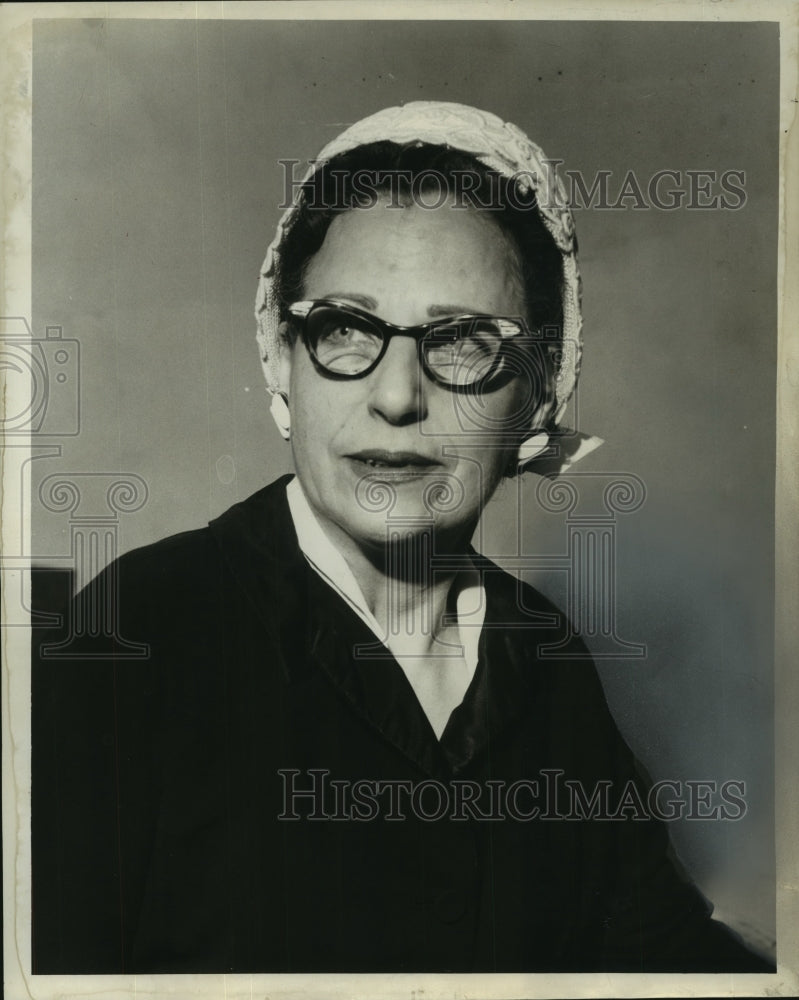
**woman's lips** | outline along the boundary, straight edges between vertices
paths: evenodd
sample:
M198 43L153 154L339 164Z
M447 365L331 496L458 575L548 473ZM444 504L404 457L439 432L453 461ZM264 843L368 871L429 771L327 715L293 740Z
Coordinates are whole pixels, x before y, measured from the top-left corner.
M443 468L442 463L432 457L409 451L392 451L381 449L367 449L346 456L362 475L376 474L394 481L401 479L416 479L429 475L431 471Z
M371 468L404 470L409 468L426 469L442 465L439 461L431 457L410 451L392 451L381 449L367 449L345 456Z

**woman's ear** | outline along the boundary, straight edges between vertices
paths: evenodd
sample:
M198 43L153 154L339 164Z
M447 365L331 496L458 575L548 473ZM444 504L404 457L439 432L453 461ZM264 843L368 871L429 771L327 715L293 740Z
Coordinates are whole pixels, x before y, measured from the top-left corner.
M278 376L279 382L278 390L287 397L289 392L290 379L291 375L292 351L293 344L290 336L287 322L283 321L278 326L279 360Z
M278 366L278 387L271 386L272 397L270 407L270 412L281 436L286 440L290 439L291 420L288 402L288 394L291 372L291 355L292 347L288 333L288 325L283 321L278 328L278 347L279 351Z
M544 455L550 447L551 441L550 435L551 423L554 407L554 391L551 391L536 411L531 421L529 430L519 443L518 451L511 461L507 474L511 478L524 472L527 467L538 458Z

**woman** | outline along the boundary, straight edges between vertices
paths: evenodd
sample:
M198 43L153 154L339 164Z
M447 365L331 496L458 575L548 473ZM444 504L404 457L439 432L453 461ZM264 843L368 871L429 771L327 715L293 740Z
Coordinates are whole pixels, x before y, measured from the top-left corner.
M639 812L648 787L610 717L584 645L572 640L571 655L548 661L538 650L567 628L556 608L469 548L480 513L501 480L542 456L567 461L557 427L577 377L580 353L579 283L572 218L539 150L518 129L474 108L427 102L389 109L355 124L323 151L280 224L263 269L257 301L260 346L278 428L290 443L297 475L272 484L209 524L124 556L78 598L75 614L110 607L118 586L118 612L97 633L149 644L146 661L96 654L73 666L50 666L43 651L34 697L34 972L187 971L769 971L708 913L707 904L677 870L663 825ZM609 814L586 801L607 791Z

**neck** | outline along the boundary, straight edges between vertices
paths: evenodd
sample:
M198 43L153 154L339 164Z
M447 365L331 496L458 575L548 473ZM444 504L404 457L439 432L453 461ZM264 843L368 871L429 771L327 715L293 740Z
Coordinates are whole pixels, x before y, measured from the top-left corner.
M320 525L347 562L375 619L385 630L387 636L400 638L404 648L421 654L428 651L445 630L442 623L445 613L455 609L449 606L453 583L457 574L455 570L433 571L433 533L423 532L389 545L364 547L334 525L322 521ZM445 551L450 554L467 551L469 536L456 541L451 539ZM441 544L436 536L435 548L436 554L442 554Z

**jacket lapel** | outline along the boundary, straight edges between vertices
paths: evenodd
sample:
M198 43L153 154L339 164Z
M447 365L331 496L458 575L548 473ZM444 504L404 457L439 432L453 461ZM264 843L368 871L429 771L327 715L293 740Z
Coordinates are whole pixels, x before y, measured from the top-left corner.
M300 550L284 490L291 477L285 476L228 511L209 525L222 551L226 565L242 593L242 605L258 619L264 631L264 642L277 657L288 685L294 685L311 671L321 671L343 696L351 709L427 774L443 775L449 768L428 721L400 665L344 600L311 569Z

